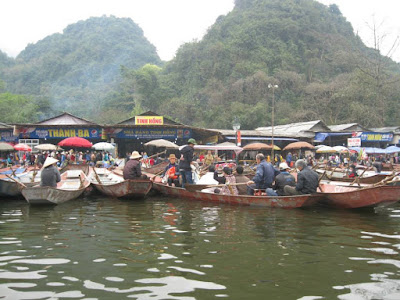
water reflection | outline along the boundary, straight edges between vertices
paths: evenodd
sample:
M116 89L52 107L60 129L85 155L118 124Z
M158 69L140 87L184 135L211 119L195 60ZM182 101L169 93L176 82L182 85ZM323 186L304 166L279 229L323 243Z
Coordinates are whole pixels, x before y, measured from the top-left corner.
M0 285L0 297L7 299L82 298L117 298L121 296L139 299L205 299L229 297L233 299L264 299L266 294L271 299L358 299L396 298L400 279L398 254L400 246L399 207L381 209L377 211L346 211L318 208L293 210L267 209L233 206L165 198L152 198L145 201L121 201L98 197L68 202L60 206L31 207L22 202L0 202L0 279L5 283Z

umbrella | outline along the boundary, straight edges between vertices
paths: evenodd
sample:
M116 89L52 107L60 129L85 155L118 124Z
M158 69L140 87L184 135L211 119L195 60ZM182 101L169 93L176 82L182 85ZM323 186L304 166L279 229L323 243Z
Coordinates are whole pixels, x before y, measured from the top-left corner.
M247 145L243 147L243 150L272 150L272 145L264 144L266 143L262 143L256 142L258 143L252 143ZM274 150L281 150L278 146L274 145Z
M284 152L286 150L299 149L303 148L312 149L316 148L314 146L306 142L295 142L288 144L284 149L283 147Z
M334 147L327 146L323 146L316 150L316 153L334 153L338 151L333 148Z
M93 145L92 148L98 151L111 151L115 149L115 146L113 144L105 142L100 142Z
M158 140L153 140L144 144L146 146L164 147L166 148L173 149L178 149L179 147L179 146L167 140L161 139L156 139Z
M32 151L32 148L26 144L19 143L19 144L14 145L14 149L18 151L30 151L28 152Z
M318 149L322 147L326 147L326 145L321 145L323 144L315 146L315 149Z
M13 146L11 144L4 142L0 142L0 151L13 151L15 150Z
M68 138L67 138L58 143L59 146L66 147L85 148L90 148L94 145L91 142L83 138L79 137L70 137Z
M50 144L41 144L36 146L33 148L40 150L49 151L62 150L62 148L56 145Z
M349 149L343 146L334 146L333 149L337 152L349 152Z

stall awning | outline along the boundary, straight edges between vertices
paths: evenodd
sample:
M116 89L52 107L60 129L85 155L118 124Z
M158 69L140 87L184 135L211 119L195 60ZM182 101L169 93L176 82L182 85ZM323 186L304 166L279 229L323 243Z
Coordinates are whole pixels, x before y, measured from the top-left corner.
M353 134L351 133L344 133L326 132L317 132L315 136L314 142L323 142L327 137L332 136L350 136Z

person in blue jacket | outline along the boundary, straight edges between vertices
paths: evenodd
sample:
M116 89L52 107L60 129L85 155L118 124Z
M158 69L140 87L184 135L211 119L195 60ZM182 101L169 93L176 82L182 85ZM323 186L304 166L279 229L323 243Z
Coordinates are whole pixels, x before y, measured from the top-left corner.
M279 174L279 171L275 170L271 163L266 162L264 154L258 153L256 157L257 166L256 173L252 180L247 183L248 189L247 188L248 195L254 195L254 189L261 190L265 190L268 188L272 188L272 184L276 175Z

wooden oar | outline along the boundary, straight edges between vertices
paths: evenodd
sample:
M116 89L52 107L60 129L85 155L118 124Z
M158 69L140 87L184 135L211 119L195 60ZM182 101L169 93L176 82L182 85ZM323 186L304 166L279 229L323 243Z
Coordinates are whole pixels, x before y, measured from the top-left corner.
M150 158L157 157L162 154L166 153L167 150L165 150L159 153L157 153L146 158L149 159ZM143 159L142 157L141 161Z
M11 176L7 174L6 175L7 177L15 182L19 185L21 189L26 188L26 185L25 185L21 182L17 180Z
M94 170L95 177L99 184L101 184L101 182L100 178L97 173L95 169L95 167L93 167L93 172Z
M349 185L352 185L357 182L357 183L360 187L360 179L369 168L370 167L368 167L364 169L361 175L356 177L355 180Z
M15 170L10 166L10 170L11 170L13 176L16 177L16 172L15 174L16 170Z

